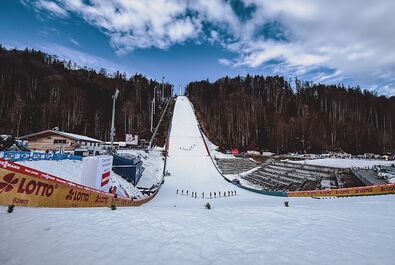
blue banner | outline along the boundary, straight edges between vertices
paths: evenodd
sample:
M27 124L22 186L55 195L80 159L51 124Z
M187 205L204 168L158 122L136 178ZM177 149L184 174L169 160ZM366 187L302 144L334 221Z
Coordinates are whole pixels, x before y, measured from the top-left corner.
M0 158L7 160L14 161L36 160L67 160L65 159L72 160L82 160L81 156L72 155L68 154L48 153L33 152L13 151L0 151Z

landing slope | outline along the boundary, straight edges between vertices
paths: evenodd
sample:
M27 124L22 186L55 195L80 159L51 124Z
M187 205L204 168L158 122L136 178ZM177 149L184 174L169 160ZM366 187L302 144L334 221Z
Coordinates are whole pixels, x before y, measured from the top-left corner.
M203 205L202 193L204 193L204 201L208 201L211 191L212 199L210 202L222 205L227 203L232 204L236 201L246 200L266 200L262 196L248 192L238 188L230 183L226 182L216 169L209 156L200 133L197 120L189 100L185 97L178 97L176 102L171 131L170 136L167 169L171 175L165 178L165 183L162 187L157 197L153 202L152 205L172 206L195 207L198 205ZM228 191L236 191L236 196L228 196ZM197 198L191 198L191 192L197 192ZM183 189L185 195L180 195ZM176 194L178 188L180 194ZM214 199L214 191L217 198ZM188 189L188 196L185 194ZM223 196L226 191L226 197ZM222 193L219 199L219 193Z

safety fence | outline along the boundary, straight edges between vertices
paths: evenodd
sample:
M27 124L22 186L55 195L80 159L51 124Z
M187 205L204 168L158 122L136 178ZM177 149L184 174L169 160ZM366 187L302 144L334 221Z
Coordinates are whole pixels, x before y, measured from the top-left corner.
M121 206L139 206L151 200L155 196L157 192L143 199L137 199L115 198L113 194L101 191L60 178L37 170L2 159L0 159L0 205L8 205L42 207L108 207L112 205Z
M395 194L395 184L386 184L384 185L366 186L362 187L344 188L340 189L322 190L304 191L300 191L288 192L288 197L334 197L357 196L380 195L391 194Z
M37 160L66 160L64 159L73 160L82 160L81 156L67 154L49 153L35 152L13 151L1 151L0 154L0 159L2 159L12 161L16 161Z

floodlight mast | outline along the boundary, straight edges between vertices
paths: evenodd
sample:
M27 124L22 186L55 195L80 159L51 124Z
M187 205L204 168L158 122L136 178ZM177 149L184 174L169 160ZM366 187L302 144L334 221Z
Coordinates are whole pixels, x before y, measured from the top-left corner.
M111 146L111 151L113 151L113 145L115 134L115 110L116 100L118 97L120 93L120 92L117 88L116 91L114 95L112 95L113 102L112 115L111 128L110 139L111 143L110 148Z

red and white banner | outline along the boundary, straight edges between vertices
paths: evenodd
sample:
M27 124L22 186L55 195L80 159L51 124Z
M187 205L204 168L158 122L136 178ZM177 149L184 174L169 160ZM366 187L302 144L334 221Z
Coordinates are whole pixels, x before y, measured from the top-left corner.
M103 191L108 191L110 186L110 180L113 160L113 156L108 156L102 155L104 156L100 156L84 157L82 164L82 169L81 182L85 185Z

